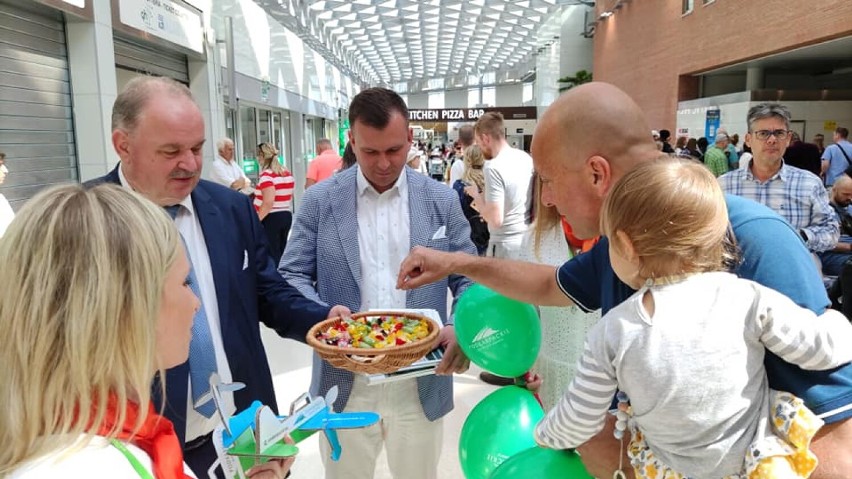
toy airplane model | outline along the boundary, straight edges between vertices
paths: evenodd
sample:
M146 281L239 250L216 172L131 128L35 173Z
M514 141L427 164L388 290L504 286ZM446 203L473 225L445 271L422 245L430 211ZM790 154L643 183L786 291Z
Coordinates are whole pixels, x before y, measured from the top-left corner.
M210 390L195 403L196 407L213 400L224 427L222 438L226 454L243 458L252 458L256 460L289 457L298 453L298 447L284 442L285 437L290 436L297 443L318 431L322 431L332 448L331 458L336 461L340 458L341 450L336 430L367 427L378 422L380 416L373 412L358 412L334 413L333 405L337 398L338 392L336 385L330 389L325 397L313 397L307 392L291 403L288 417L277 417L270 408L256 400L248 408L230 417L224 411L221 393L241 390L246 386L241 383L222 383L218 375L214 372L210 378Z

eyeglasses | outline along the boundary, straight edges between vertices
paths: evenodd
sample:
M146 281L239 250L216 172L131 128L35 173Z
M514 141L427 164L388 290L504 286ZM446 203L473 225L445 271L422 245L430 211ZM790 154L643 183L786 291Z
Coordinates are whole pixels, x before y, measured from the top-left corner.
M791 134L791 130L778 129L776 130L758 130L752 132L755 137L760 141L764 141L768 140L770 136L774 136L778 140L785 140Z

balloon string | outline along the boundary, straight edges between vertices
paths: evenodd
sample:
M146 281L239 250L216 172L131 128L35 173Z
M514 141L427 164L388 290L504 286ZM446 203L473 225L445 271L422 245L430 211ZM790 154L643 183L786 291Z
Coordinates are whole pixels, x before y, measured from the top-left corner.
M521 377L526 384L532 380L532 375L531 371L528 371L522 376ZM541 406L544 410L544 406L540 396L538 392L534 392L534 397Z

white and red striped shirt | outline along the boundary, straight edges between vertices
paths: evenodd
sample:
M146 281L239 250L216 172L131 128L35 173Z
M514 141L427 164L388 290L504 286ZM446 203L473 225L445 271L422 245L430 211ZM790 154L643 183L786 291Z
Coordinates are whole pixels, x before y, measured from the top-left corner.
M274 187L275 191L275 199L270 213L275 212L292 210L292 199L295 183L294 178L290 172L284 169L284 175L280 175L267 168L262 172L257 186L255 192L254 207L259 211L263 201L263 194L262 190L269 188Z

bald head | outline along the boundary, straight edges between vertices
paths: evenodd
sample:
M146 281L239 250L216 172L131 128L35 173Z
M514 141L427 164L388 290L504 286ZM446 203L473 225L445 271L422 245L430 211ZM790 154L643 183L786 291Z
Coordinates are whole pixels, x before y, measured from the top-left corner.
M531 152L536 170L542 180L542 202L547 205L553 205L571 225L579 238L591 238L599 234L600 212L604 199L615 182L640 163L658 158L660 153L649 133L650 129L638 105L624 92L609 83L592 82L573 88L559 97L546 111L538 123L533 140Z
M658 153L652 138L646 133L651 130L640 108L625 92L610 84L599 82L591 82L571 89L562 95L546 110L539 123L533 143L533 155L535 159L536 141L541 138L549 143L548 147L570 150L571 154L563 156L568 161L579 163L592 156L600 156L608 160L612 168L622 174L638 162L658 157Z
M845 174L843 174L836 179L832 189L832 201L836 204L844 207L852 204L852 178Z

